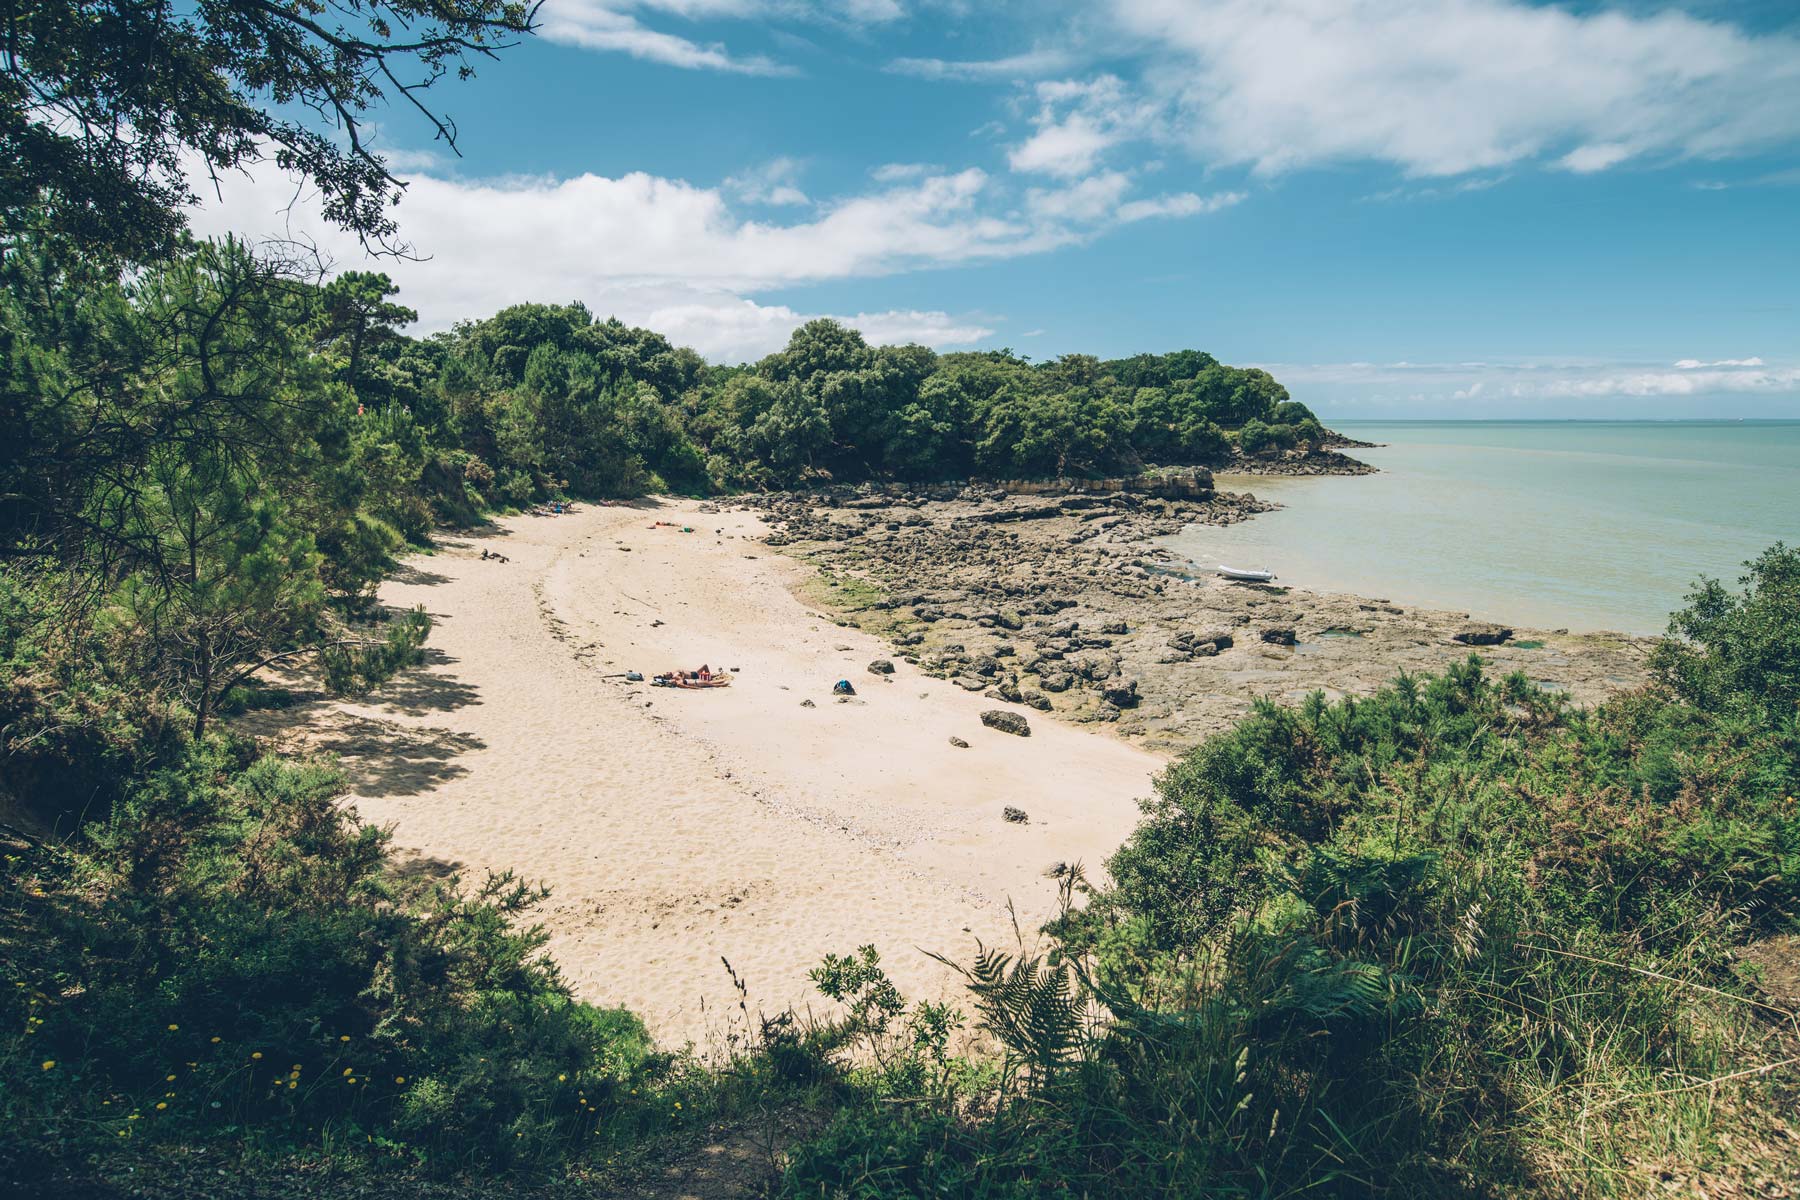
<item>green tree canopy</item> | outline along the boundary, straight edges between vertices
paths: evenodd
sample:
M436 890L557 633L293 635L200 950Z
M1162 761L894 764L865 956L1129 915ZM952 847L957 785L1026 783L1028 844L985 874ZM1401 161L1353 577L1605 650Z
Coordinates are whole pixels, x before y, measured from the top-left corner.
M9 6L0 79L0 226L9 250L30 230L47 233L89 252L137 260L166 253L185 224L182 209L196 200L193 179L268 160L303 177L322 193L326 218L373 244L387 244L396 232L389 208L403 186L370 143L368 124L375 109L398 98L425 117L440 140L455 148L456 125L426 104L426 92L445 75L467 77L476 59L493 56L533 29L536 4L523 0L204 0L182 5L164 0L44 0Z

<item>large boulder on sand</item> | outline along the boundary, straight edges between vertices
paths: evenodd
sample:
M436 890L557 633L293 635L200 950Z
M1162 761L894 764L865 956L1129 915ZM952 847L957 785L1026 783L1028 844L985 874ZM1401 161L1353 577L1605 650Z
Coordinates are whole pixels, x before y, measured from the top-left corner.
M869 663L868 670L871 674L884 675L892 675L895 671L894 665L890 660L878 659Z
M986 710L981 715L981 720L984 725L992 729L1022 737L1030 737L1030 726L1024 716L1003 710Z

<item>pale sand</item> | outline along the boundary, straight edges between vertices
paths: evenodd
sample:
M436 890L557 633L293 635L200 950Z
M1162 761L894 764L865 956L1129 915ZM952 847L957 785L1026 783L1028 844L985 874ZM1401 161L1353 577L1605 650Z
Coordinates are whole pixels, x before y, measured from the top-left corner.
M967 960L976 942L1012 945L1011 899L1027 932L1055 909L1054 863L1083 861L1092 873L1130 831L1163 759L1106 736L1079 730L920 675L903 661L884 682L866 664L889 653L877 638L815 616L791 590L809 570L749 540L763 529L750 513L703 514L686 502L508 519L491 535L449 539L437 555L417 559L381 592L394 605L423 604L436 618L428 662L362 703L325 706L306 719L313 741L342 753L364 818L393 826L397 845L439 868L514 870L553 889L539 915L552 936L549 950L581 997L638 1011L665 1042L715 1042L735 998L721 956L748 982L752 1008L821 1007L805 975L825 954L872 942L909 996L948 995L952 980L925 949ZM730 688L691 693L603 678L606 673L700 665L739 669ZM1029 740L983 728L978 714L999 706L1029 715ZM835 704L830 685L844 677L856 685L857 701ZM1030 814L1026 826L1002 821L1008 803ZM691 524L695 533L650 525L658 519ZM481 561L483 547L506 554L511 562Z

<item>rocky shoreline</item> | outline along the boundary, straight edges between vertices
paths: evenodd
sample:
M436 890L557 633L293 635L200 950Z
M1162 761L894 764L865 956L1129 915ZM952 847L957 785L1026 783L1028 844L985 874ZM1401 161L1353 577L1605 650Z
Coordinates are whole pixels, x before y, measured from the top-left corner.
M1323 448L1309 453L1262 457L1239 456L1220 468L1221 472L1239 475L1283 476L1367 475L1377 473L1379 469L1332 448ZM1368 445L1364 443L1351 443L1355 445Z
M1382 600L1228 582L1200 571L1158 542L1192 524L1228 525L1276 507L1252 496L1195 489L1186 497L1094 490L1088 485L1034 485L1034 495L973 484L914 489L870 485L737 498L730 506L756 509L771 528L767 543L818 569L802 590L837 621L877 633L923 671L1002 701L1072 721L1100 723L1151 748L1177 752L1235 721L1261 696L1293 704L1315 690L1332 697L1371 693L1401 672L1438 672L1478 651L1496 673L1523 672L1541 687L1585 704L1642 682L1651 639L1618 634L1511 629L1469 621L1468 614L1407 608Z

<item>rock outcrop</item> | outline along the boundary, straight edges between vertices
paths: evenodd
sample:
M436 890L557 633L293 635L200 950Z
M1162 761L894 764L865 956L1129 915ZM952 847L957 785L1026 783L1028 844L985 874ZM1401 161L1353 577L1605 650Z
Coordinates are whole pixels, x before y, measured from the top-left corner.
M1021 715L1003 710L987 710L980 715L983 725L998 731L1022 737L1030 737L1030 729L1026 718Z

